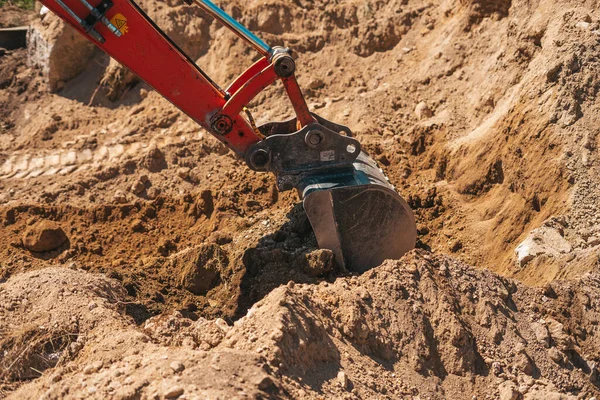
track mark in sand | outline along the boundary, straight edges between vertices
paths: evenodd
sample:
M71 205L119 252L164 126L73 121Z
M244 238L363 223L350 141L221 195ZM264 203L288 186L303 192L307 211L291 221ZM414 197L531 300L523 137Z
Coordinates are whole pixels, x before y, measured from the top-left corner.
M14 152L0 167L0 179L29 179L41 176L66 175L78 171L88 170L107 162L116 163L128 157L139 154L142 150L151 146L163 147L178 143L190 143L202 140L202 134L191 139L187 137L170 137L154 140L148 143L136 142L125 144L103 145L94 150L86 149L78 151L68 149L51 151L44 154L37 153L35 154Z

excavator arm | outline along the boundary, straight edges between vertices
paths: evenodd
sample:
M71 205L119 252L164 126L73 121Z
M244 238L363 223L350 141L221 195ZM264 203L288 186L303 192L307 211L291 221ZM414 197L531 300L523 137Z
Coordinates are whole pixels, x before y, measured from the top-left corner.
M185 0L194 2L257 50L263 56L225 89L219 87L131 0L40 0L43 4L112 57L134 73L200 125L228 146L254 170L275 173L279 190L298 190L320 246L332 250L338 263L352 270L363 271L377 265L386 258L397 258L414 247L416 236L414 217L406 202L398 195L383 173L363 151L349 129L310 113L295 77L296 64L289 49L280 47L272 48L208 0ZM277 80L281 81L297 117L288 121L268 123L257 128L244 117L243 110L254 97Z
M231 113L227 119L212 118L222 112L232 95L219 87L173 42L168 38L134 2L125 0L104 0L93 8L104 10L103 16L94 20L90 19L91 11L81 0L43 0L42 3L120 63L125 66L200 125L214 134L239 155L243 156L249 147L261 140L242 116ZM242 93L237 93L258 73L270 65L264 57L237 80L232 86L235 95L247 95L249 88ZM221 127L224 120L228 126L228 132L216 134L212 126ZM271 83L276 79L272 74L263 73L264 78L272 78ZM234 111L230 105L228 111Z

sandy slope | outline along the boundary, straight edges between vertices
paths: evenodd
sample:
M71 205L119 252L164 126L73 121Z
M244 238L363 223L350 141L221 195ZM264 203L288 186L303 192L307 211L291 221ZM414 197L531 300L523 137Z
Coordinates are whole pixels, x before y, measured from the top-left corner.
M557 1L442 2L433 5L411 0L348 2L229 2L224 7L270 43L292 46L298 53L299 79L311 108L324 117L350 126L413 208L418 221L420 251L359 277L346 276L324 256L317 256L314 237L293 193L277 193L272 177L251 172L223 146L126 71L98 52L49 72L28 65L26 50L8 52L0 58L0 241L0 296L10 296L1 303L2 390L8 392L45 372L14 395L48 392L51 397L164 396L173 388L202 396L345 397L498 398L548 398L550 391L585 398L596 393L596 276L600 231L597 160L598 22L593 14L597 3ZM221 85L225 85L257 56L198 10L175 2L143 1L141 6ZM261 94L251 105L258 123L290 115L278 85ZM49 15L33 22L40 37L65 43L68 51L89 54L86 46ZM60 313L42 293L46 284L73 282ZM57 245L44 252L31 252L35 239L48 225L52 220ZM60 318L56 328L25 320L34 302L41 318ZM519 263L514 251L524 240L529 256ZM86 315L73 315L93 324L68 322L76 308ZM104 289L75 289L89 281Z

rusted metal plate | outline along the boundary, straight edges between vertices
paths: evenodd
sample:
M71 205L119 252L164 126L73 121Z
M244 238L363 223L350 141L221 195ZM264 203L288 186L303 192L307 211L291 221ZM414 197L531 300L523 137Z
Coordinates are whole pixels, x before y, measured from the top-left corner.
M0 30L0 47L8 50L12 50L26 47L26 38L28 27L23 25L22 27L2 28Z

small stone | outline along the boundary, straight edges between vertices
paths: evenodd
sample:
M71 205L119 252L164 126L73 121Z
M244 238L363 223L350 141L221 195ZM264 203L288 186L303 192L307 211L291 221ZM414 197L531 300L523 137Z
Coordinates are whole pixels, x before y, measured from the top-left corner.
M410 263L405 265L405 268L407 272L413 275L416 275L419 271L417 264L413 263Z
M563 364L564 360L564 356L563 355L557 348L553 347L548 350L548 356L556 363L560 365Z
M589 29L590 25L590 23L588 22L580 21L578 22L577 22L575 26L580 29L587 30Z
M188 167L182 167L177 170L177 174L181 179L185 180L189 180L190 178L190 173L191 169Z
M134 232L140 232L144 231L144 227L143 222L139 219L135 219L131 224L131 230Z
M519 393L516 388L513 382L511 381L506 381L499 385L499 399L502 400L517 400L519 397Z
M597 386L600 380L600 372L597 367L597 363L592 361L589 365L590 371L589 377L588 377L590 382L596 386Z
M543 286L542 291L543 295L549 298L553 298L553 299L557 298L557 295L551 283L547 283Z
M502 372L503 369L501 363L496 361L497 362L493 362L491 367L492 371L495 376L499 376Z
M539 255L545 254L553 256L557 256L571 252L571 245L564 239L559 230L546 226L542 226L531 231L525 240L518 245L515 249L515 253L518 265L522 267Z
M33 252L44 252L54 250L60 248L68 239L63 230L55 222L44 220L36 224L27 228L22 238L22 243L25 248Z
M600 238L599 238L595 236L592 236L588 238L587 243L590 246L595 246L600 245Z
M224 319L220 318L217 318L215 321L215 325L224 332L228 332L231 328Z
M347 390L349 386L349 380L345 372L343 371L339 371L337 375L337 379L340 385L343 389Z
M463 248L463 244L462 244L461 240L458 239L451 243L449 248L452 253L454 253L458 251Z
M80 342L72 342L69 346L69 352L70 350L71 354L75 354L79 352L83 347L83 344Z
M209 236L208 241L212 243L215 243L219 245L224 245L232 242L233 238L231 234L219 231L215 231Z
M174 361L170 363L170 367L174 372L179 373L177 372L182 372L185 368L184 364L178 361Z
M536 338L539 342L543 343L546 348L550 348L551 339L547 328L545 325L538 322L534 322L531 326Z
M143 100L147 98L148 94L148 90L147 90L143 88L141 88L139 94L141 99Z
M525 353L523 352L517 357L517 361L515 365L520 371L527 375L531 376L533 374L535 367L534 369L534 364L530 357Z
M556 345L558 349L562 351L572 349L573 347L573 341L571 337L565 332L563 324L557 321L552 318L549 318L546 320L549 333L552 339Z
M415 114L419 120L429 118L433 116L433 112L432 111L429 107L426 102L422 101L415 106Z
M6 226L14 224L16 219L15 218L15 210L16 209L12 208L7 210L6 211L4 215L4 225Z
M147 197L152 200L157 198L160 195L161 191L159 188L153 187L149 187L151 188L147 189Z
M102 361L96 361L96 362L86 365L83 370L84 375L90 375L94 373L99 371L102 367L103 365Z
M325 85L323 81L320 79L318 78L311 81L308 86L309 88L315 90L324 87Z
M121 190L117 190L114 194L113 198L113 202L118 204L122 204L127 203L127 198L125 192L124 192Z
M263 378L259 380L257 386L259 390L261 390L265 391L270 389L274 387L275 385L271 378L267 376L264 376Z
M215 286L219 281L221 272L224 271L229 263L228 253L218 245L214 244L202 244L202 245L180 252L172 261L174 267L181 270L180 281L181 287L195 294L203 295Z
M136 195L140 195L145 189L145 184L140 180L138 180L131 186L130 191Z
M305 255L306 266L305 267L305 271L308 275L316 277L321 276L325 274L334 270L335 266L334 259L334 255L332 251L328 249L317 249Z
M151 172L159 172L167 167L167 163L163 152L155 146L151 146L148 150L141 164L147 169Z
M184 389L180 386L174 386L167 389L164 393L164 397L168 399L178 398L180 396L184 393Z

